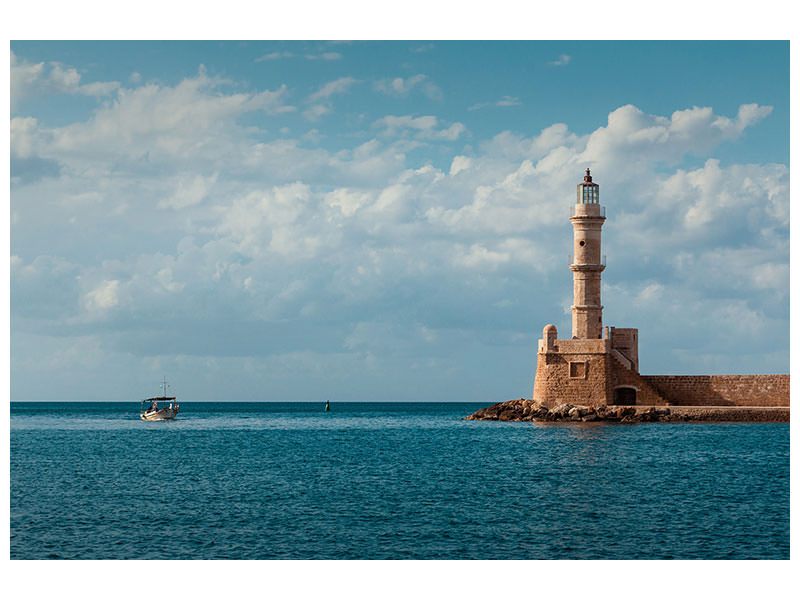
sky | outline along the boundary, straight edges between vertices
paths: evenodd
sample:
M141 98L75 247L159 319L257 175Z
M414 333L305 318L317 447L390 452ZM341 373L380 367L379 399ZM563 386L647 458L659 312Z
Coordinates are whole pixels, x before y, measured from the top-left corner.
M639 328L640 371L644 374L788 373L789 369L789 42L420 41L356 42L257 41L131 42L12 41L10 69L10 384L12 400L134 400L158 393L162 375L182 401L501 401L531 395L541 328L553 322L562 338L571 336L572 275L567 265L573 242L568 212L585 169L590 167L608 215L602 234L607 267L603 274L604 325Z

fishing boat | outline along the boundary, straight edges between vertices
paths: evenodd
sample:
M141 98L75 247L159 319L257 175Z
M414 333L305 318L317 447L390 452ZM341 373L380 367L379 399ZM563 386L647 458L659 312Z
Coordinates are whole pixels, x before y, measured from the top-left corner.
M165 376L162 384L161 384L163 395L142 400L140 407L140 419L147 421L154 421L171 420L175 418L178 412L179 406L175 397L171 397L167 395L168 386ZM161 402L162 408L158 407Z

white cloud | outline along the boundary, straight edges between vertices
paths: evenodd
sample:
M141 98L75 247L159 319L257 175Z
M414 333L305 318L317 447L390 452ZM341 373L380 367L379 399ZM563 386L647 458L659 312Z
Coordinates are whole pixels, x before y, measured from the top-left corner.
M359 81L352 77L344 77L331 81L322 86L319 90L313 93L307 98L307 102L315 104L301 113L307 120L316 121L326 114L330 114L333 110L332 105L328 102L333 96L345 93Z
M16 110L23 99L31 95L46 94L73 94L100 97L110 95L120 87L120 82L94 82L86 84L81 84L81 76L75 68L66 68L58 62L47 62L31 63L17 58L15 54L11 51L10 89L11 107L12 111Z
M328 105L324 104L315 104L302 112L303 117L310 121L317 121L323 116L332 112L332 108Z
M556 123L542 130L539 135L531 138L525 138L518 134L508 131L501 132L488 141L481 144L481 149L489 155L496 155L513 160L522 160L526 158L533 160L539 160L558 148L565 147L575 147L579 142L578 136L571 132L564 123Z
M553 66L564 66L568 65L571 60L571 56L565 54L561 54L557 59L548 63Z
M498 106L517 106L521 104L518 97L504 96L494 104Z
M295 56L292 52L284 51L277 51L260 56L254 60L256 62L260 62L279 59L284 58L290 58Z
M105 281L86 295L86 302L87 308L91 310L98 309L102 310L111 308L119 304L119 294L120 282L117 280Z
M27 158L35 155L40 142L40 132L37 120L32 117L13 117L10 122L10 150L12 156Z
M310 60L328 60L326 61L338 60L342 58L342 54L337 52L326 52L318 54L306 54L305 57Z
M495 270L501 265L510 261L510 254L506 252L502 252L492 251L478 244L473 244L468 251L457 258L456 263L471 269L490 270Z
M318 102L316 101L327 99L334 95L345 93L356 83L358 83L357 79L347 76L331 81L322 86L319 90L308 97L308 102Z
M90 120L52 129L32 128L35 123L27 120L18 122L16 127L22 144L35 144L37 156L60 154L65 161L117 157L125 157L129 160L148 156L152 159L175 160L190 155L199 156L204 155L215 156L229 144L236 127L236 119L249 112L258 111L273 115L295 110L283 103L288 93L285 85L273 91L246 93L220 94L216 92L223 82L209 78L202 69L196 77L184 80L174 87L147 84L132 90L120 89L115 101L98 109Z
M474 234L480 231L497 235L535 231L543 227L548 227L563 219L563 214L554 210L558 203L558 195L549 195L550 184L543 181L547 177L538 171L530 161L524 161L518 168L508 173L496 183L473 184L472 201L463 203L457 207L431 206L426 212L426 216L430 223L443 227L453 233L461 232ZM480 169L471 169L470 172L480 177Z
M424 43L423 44L419 44L410 48L411 51L417 53L422 53L430 51L435 48L435 43Z
M197 204L203 201L207 196L217 179L218 174L207 177L198 174L180 178L176 186L174 193L168 198L157 203L159 208L171 208L176 210Z
M371 201L371 193L359 190L354 190L347 188L339 188L325 195L327 203L329 207L338 209L343 216L348 217L353 216L358 209Z
M519 98L515 97L507 96L503 96L502 98L494 102L478 103L471 106L466 110L472 111L492 106L502 107L511 106L517 106L521 105Z
M468 157L459 155L453 158L449 172L450 176L454 176L460 172L469 169L472 165L472 160Z
M51 85L58 91L64 93L74 92L79 88L80 76L75 68L71 68L67 69L63 69L61 65L57 63L52 63L48 79Z
M426 75L420 74L405 79L398 77L391 79L385 79L377 81L374 86L376 90L386 94L401 95L407 94L412 88L426 79Z
M159 270L155 280L161 287L161 289L169 293L176 293L182 291L185 287L185 283L176 282L173 278L172 268L166 267Z
M676 111L669 118L655 115L649 115L632 105L623 106L609 114L607 125L598 129L588 137L585 150L579 157L582 162L595 164L621 177L634 177L642 164L656 162L675 163L688 153L699 155L708 151L720 143L738 138L746 128L755 124L770 114L773 108L749 104L740 106L736 119L715 115L710 107L697 107Z
M238 247L240 251L250 256L258 256L266 252L276 252L281 255L296 260L309 252L313 255L316 243L308 237L292 235L293 226L300 219L301 215L308 214L312 197L309 186L299 183L282 186L276 186L269 190L251 192L247 196L234 200L230 206L220 210L223 216L221 221L216 229L217 233L228 235Z
M11 108L14 109L15 105L19 103L20 99L26 96L38 81L42 79L45 68L44 62L34 63L30 63L26 61L20 61L12 51L10 54L11 61L10 74L10 88Z
M461 123L454 123L444 129L438 128L439 124L437 117L433 116L422 116L418 117L408 116L396 116L390 115L377 120L372 126L383 129L383 135L392 137L411 132L418 139L454 141L467 131L465 126Z
M442 90L435 84L428 79L427 75L423 74L418 74L407 78L397 77L390 79L382 79L375 82L373 87L377 91L385 94L397 96L406 96L414 89L418 87L424 95L433 100L442 100L443 96Z

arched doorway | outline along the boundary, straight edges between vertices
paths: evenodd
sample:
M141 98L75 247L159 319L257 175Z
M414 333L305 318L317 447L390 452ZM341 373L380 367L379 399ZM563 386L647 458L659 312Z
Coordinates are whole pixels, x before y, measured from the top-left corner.
M619 387L614 390L614 398L613 404L631 406L636 404L636 389L632 387Z

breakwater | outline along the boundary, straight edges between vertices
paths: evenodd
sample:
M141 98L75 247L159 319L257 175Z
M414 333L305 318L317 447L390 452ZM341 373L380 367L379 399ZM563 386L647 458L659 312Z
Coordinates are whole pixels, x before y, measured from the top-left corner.
M495 404L479 410L465 418L465 420L526 421L616 422L625 423L650 422L695 422L702 421L737 422L789 422L789 406L590 406L575 405L566 403L551 407L537 403L532 400L521 398Z

